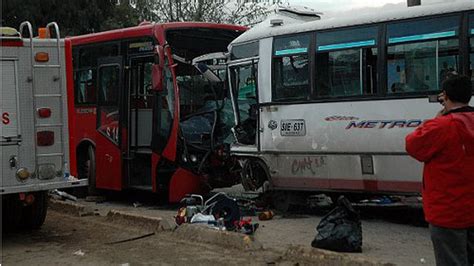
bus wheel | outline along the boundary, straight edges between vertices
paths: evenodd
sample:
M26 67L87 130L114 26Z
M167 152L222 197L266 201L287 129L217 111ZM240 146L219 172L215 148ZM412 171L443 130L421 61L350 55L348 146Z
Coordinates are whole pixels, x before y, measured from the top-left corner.
M241 181L242 185L246 191L255 191L262 187L265 182L269 180L268 175L266 169L266 165L261 161L257 159L247 159L244 163L243 168L242 166Z
M22 216L22 211L23 207L21 202L19 199L17 193L12 195L2 196L2 226L4 230L16 229L21 222Z
M86 164L87 173L88 181L88 194L91 195L97 195L98 193L96 186L96 163L95 152L94 147L90 146L88 148Z
M23 207L22 214L22 221L24 228L29 229L37 229L42 226L45 220L47 212L48 202L48 196L46 191L42 191L34 193L35 199L31 205Z
M80 188L81 192L79 194L80 197L84 197L88 195L97 195L96 182L96 167L95 152L93 147L90 144L89 146L83 147L79 150L77 157L78 165L78 173L80 179L87 179L89 184L87 188Z

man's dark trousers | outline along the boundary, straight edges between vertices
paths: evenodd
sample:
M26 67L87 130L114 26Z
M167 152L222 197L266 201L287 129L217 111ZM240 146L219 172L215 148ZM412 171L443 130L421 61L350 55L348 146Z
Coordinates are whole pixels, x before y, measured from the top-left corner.
M464 229L452 229L435 226L430 224L430 228L431 238L433 243L437 266L470 266L474 265L474 228Z

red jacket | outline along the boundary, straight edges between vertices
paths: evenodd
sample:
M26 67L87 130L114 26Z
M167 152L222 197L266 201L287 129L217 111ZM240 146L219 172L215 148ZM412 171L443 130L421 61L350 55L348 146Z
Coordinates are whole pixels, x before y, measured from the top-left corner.
M428 222L437 226L449 228L463 228L474 227L474 107L465 107L456 110L446 115L432 119L427 121L406 137L406 149L409 154L419 161L424 162L423 183L423 204L425 217Z

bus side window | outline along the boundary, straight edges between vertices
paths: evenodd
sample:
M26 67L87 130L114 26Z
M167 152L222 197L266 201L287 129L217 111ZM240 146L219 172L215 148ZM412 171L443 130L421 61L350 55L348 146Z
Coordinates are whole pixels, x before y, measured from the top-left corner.
M307 34L301 35L299 35L286 37L276 38L274 44L273 67L273 100L278 101L305 100L309 99L310 91L310 68L308 50L311 38L311 35Z
M96 92L95 85L96 79L95 74L95 70L91 69L81 70L75 72L75 78L74 76L76 87L75 85L76 104L96 104Z
M375 94L377 91L377 64L378 52L376 47L377 33L377 27L372 27L368 28L363 28L322 33L317 34L316 61L316 93L315 98L325 98L359 96Z
M459 30L459 17L447 17L417 21L398 23L388 25L387 30L388 45L387 54L387 82L388 94L411 92L428 92L438 91L442 82L447 78L451 72L459 70L459 41L457 37Z

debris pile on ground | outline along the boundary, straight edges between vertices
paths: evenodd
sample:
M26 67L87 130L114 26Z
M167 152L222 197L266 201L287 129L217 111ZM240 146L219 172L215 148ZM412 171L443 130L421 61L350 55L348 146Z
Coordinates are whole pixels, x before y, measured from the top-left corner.
M61 191L57 189L56 189L49 191L49 195L55 199L60 200L66 200L77 201L77 197L76 197L65 192Z
M218 193L204 202L203 196L197 195L190 195L182 200L181 203L184 206L179 209L175 219L176 224L180 225L185 223L205 225L218 230L224 230L241 232L247 234L253 234L258 227L258 224L253 224L250 219L241 219L241 214L239 206L236 200L227 196L225 193Z
M317 228L317 234L311 245L316 248L324 249L341 252L362 252L362 229L360 216L353 208L350 202L342 195L337 202L337 207L323 217Z

